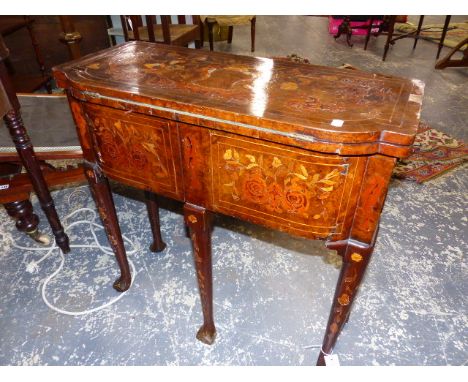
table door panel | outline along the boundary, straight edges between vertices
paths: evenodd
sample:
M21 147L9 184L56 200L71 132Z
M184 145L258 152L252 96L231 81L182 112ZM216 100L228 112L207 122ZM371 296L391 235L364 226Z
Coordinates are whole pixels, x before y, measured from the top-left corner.
M174 123L168 120L140 115L136 113L130 113L106 107L86 104L85 110L95 144L95 148L101 168L109 176L132 186L144 189L150 189L155 192L180 199L184 197L181 181L176 174L181 174L179 156L179 143L176 129L170 128Z
M359 158L322 154L244 137L212 131L211 137L212 208L216 211L303 236L317 238L341 234L344 222L356 200L352 196L356 173L362 167L357 165Z

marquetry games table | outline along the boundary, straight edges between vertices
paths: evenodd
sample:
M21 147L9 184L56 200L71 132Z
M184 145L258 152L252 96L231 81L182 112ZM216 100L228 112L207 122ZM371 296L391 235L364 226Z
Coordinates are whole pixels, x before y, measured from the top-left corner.
M141 42L128 42L53 68L57 84L66 90L85 159L85 171L122 274L113 286L122 292L130 287L131 276L107 178L111 178L122 183L184 202L184 218L191 237L204 321L197 334L199 341L212 345L216 334L212 306L211 213L221 213L309 239L324 239L328 248L336 250L343 260L320 355L317 364L324 364L324 354L330 353L345 322L375 244L379 221L392 171L397 158L408 156L417 130L424 85L419 81L348 70L198 50Z

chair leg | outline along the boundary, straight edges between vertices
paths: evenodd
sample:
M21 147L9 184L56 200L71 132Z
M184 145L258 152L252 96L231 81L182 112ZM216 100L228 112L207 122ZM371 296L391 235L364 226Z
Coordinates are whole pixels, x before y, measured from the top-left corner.
M203 48L204 44L204 23L200 21L199 23L200 33L200 40L198 42L198 47L197 44L197 40L195 43L196 48L201 49L199 48Z
M63 253L68 253L70 250L68 237L65 233L55 208L55 206L42 173L40 167L39 163L35 156L33 148L22 121L20 113L13 109L4 116L4 119L22 162L28 173L33 187L40 202L40 204L48 220L53 232L57 244L61 249Z
M153 242L150 247L150 251L155 252L159 252L163 251L166 247L161 235L160 226L159 211L159 207L157 199L157 195L152 192L147 191L145 192L146 204L152 232L153 236Z
M414 45L413 46L413 50L415 49L418 41L424 18L424 15L421 15L419 19L418 25L415 37Z
M388 26L388 33L383 56L382 61L385 61L388 51L393 35L394 31L395 19L396 21L396 16L390 16L390 20Z
M369 24L367 32L365 41L364 50L367 50L367 48L371 33L373 24L373 18L371 17L369 21Z
M213 31L213 27L215 23L214 22L210 22L207 20L206 19L206 23L208 27L209 43L210 47L210 51L213 51L214 49L214 42Z
M436 58L437 59L439 58L443 45L446 35L450 21L451 17L450 15L448 16L446 16L446 17L442 33L441 39L440 39L437 53Z
M28 200L22 200L3 204L5 208L9 216L10 216L16 220L16 227L20 232L24 232L33 239L38 242L44 245L49 245L50 241L49 237L45 234L41 234L38 229L39 219L37 215L33 211L32 203Z
M255 50L255 31L256 21L256 17L253 17L251 20L251 52L254 52Z
M335 40L339 38L343 33L346 34L346 39L348 46L352 47L354 45L351 43L352 29L350 23L350 18L351 17L347 16L343 19L343 21L338 27L338 31L336 35L333 36Z
M233 33L233 26L229 26L228 33L228 38L227 42L230 44L232 43Z

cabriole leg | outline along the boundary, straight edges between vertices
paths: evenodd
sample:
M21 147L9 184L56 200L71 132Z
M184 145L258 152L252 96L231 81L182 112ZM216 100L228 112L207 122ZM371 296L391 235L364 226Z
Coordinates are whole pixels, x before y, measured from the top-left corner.
M157 199L157 195L150 191L146 191L145 194L146 204L152 232L153 236L153 242L150 247L151 252L159 252L163 251L166 247L166 245L162 239L160 228L159 207Z
M186 203L184 206L184 217L186 225L189 227L193 248L193 253L197 277L201 300L204 322L197 334L197 339L206 344L213 345L216 335L213 314L212 272L211 249L211 223L209 213L206 209Z
M118 221L110 186L106 177L100 170L98 166L85 162L85 174L87 178L102 221L107 235L108 240L115 255L122 275L114 282L113 287L120 292L126 291L130 287L131 281L131 275L122 237Z

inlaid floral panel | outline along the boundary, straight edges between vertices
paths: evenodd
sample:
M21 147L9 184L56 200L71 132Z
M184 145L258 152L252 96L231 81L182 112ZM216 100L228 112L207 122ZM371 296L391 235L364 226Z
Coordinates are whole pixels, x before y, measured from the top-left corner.
M343 216L343 211L347 206L352 179L348 179L350 164L347 159L336 156L327 156L290 150L285 146L271 144L254 143L247 138L221 136L214 133L211 138L214 200L215 209L239 216L251 215L254 220L259 217L263 220L293 228L300 231L321 234L335 232Z
M130 118L123 112L115 110L107 110L105 118L100 115L101 111L87 104L87 114L90 124L93 128L93 134L98 158L101 166L106 173L145 184L150 183L158 189L176 192L175 173L171 151L171 138L169 132L169 122L160 119L134 115Z

